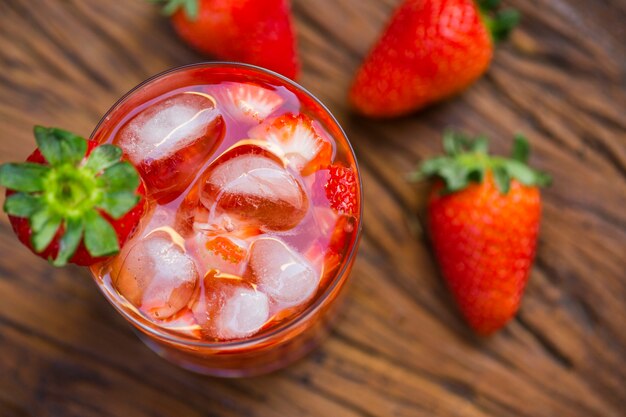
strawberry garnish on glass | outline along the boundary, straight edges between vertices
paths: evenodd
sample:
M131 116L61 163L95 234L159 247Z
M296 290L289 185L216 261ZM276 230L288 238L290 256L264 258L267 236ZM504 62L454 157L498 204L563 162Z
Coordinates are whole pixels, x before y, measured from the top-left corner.
M443 276L467 322L479 334L490 334L505 325L518 310L534 258L541 214L541 201L539 188L550 184L550 176L529 167L527 163L529 148L527 141L521 136L516 136L512 157L489 156L487 152L487 140L483 137L472 139L459 134L447 133L444 137L445 156L436 157L422 163L417 178L435 178L428 202L428 227L434 251Z
M22 163L8 163L0 165L0 185L7 188L4 209L18 238L33 252L56 266L62 266L69 262L81 265L90 265L117 253L134 230L144 211L145 202L143 185L134 166L128 162L121 160L122 150L115 145L97 143L61 129L36 126L34 131L38 148Z

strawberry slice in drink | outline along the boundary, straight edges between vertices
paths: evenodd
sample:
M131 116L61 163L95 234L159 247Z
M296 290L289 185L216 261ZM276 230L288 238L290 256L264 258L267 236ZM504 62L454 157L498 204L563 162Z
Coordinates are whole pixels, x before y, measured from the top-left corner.
M209 212L209 223L214 223L216 219L226 213L255 224L263 230L287 230L296 226L303 218L308 210L309 202L307 195L299 181L289 172L284 167L282 160L262 147L249 143L245 143L232 148L214 161L201 177L199 199Z
M333 146L330 140L326 138L326 134L320 126L314 123L312 119L303 114L286 113L277 118L268 120L262 124L250 130L249 137L263 140L272 145L272 150L276 149L279 156L286 160L291 168L306 176L327 165L331 162L333 151Z
M198 232L192 238L187 240L187 247L196 260L200 270L205 271L209 271L213 270L219 273L226 273L241 276L245 270L249 245L247 241L235 237L231 235L227 236L221 235L215 236L202 232Z
M266 294L257 290L254 286L237 276L217 273L213 271L206 274L204 281L204 286L192 308L196 321L201 327L205 337L220 340L225 340L243 338L258 332L270 318L270 301Z
M187 188L193 179L198 166L205 162L213 153L222 141L225 129L223 119L216 107L215 100L210 95L193 92L186 92L172 96L150 106L137 115L122 127L113 142L121 147L129 159L136 166L147 186L149 195L162 204L174 200Z
M284 103L284 99L274 90L250 83L236 83L226 82L221 84L214 94L219 108L226 114L236 120L251 123L260 123L273 113Z

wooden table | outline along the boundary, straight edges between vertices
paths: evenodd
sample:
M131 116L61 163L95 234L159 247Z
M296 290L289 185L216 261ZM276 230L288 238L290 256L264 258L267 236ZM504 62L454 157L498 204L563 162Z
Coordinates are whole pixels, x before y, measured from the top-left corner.
M185 416L323 416L327 417L452 416L626 416L626 67L626 1L510 0L526 17L511 41L499 48L490 72L463 95L413 116L382 123L351 116L344 99L352 74L398 0L293 0L304 71L299 81L328 105L346 129L358 155L365 189L364 235L344 316L323 348L288 369L268 376L241 380L210 379L178 369L146 349L123 320L102 297L85 269L53 269L15 242L5 215L0 220L0 415L4 417L43 416ZM545 205L538 255L521 311L505 330L488 339L475 338L460 319L438 273L416 215L423 207L425 188L408 184L403 177L424 157L440 152L440 133L447 126L491 135L496 151L507 152L513 132L525 131L535 151L531 163L554 174L554 186L544 192ZM166 20L145 1L57 0L4 0L0 1L0 162L23 159L35 145L30 128L35 123L68 127L87 136L113 101L140 81L167 68L203 60L176 39Z

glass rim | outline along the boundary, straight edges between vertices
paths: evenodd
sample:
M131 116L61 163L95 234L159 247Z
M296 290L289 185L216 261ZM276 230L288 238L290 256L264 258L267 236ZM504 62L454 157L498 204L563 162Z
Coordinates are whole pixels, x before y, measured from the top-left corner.
M137 91L155 81L161 78L171 74L197 68L241 68L259 72L277 79L309 97L315 103L328 115L343 137L354 162L358 181L359 199L359 209L357 217L356 234L352 240L353 242L348 254L344 259L343 265L321 295L301 312L298 316L267 332L263 332L248 338L238 340L218 342L210 342L192 339L185 336L162 330L158 325L141 316L136 317L123 309L98 280L92 270L91 273L98 287L105 297L120 314L134 325L147 334L166 341L181 345L219 350L235 350L255 345L279 336L306 320L321 308L324 303L344 280L344 276L353 262L356 255L362 231L363 199L362 181L357 159L353 148L344 130L330 110L315 96L304 87L292 80L280 74L265 68L245 63L222 61L206 61L197 63L188 64L167 69L148 78L131 89L120 98L107 110L91 133L90 138L94 136L110 114ZM148 323L143 323L140 319L144 320Z

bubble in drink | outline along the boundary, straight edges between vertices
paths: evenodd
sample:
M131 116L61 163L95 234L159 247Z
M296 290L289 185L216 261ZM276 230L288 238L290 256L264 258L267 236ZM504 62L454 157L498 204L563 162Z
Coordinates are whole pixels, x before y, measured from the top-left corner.
M266 294L257 290L247 282L238 277L230 275L223 276L215 273L208 273L204 281L204 290L193 307L194 314L198 323L202 326L204 332L208 337L221 340L226 340L246 337L259 331L270 318L270 303Z
M119 293L135 306L149 316L156 319L164 319L173 315L185 307L191 299L199 279L197 270L193 261L185 252L182 237L170 228L165 228L153 232L144 237L126 245L123 252L117 257L112 266L111 276L113 284Z
M160 203L166 203L176 198L188 187L194 176L195 168L208 159L219 145L224 135L224 120L216 108L214 99L209 95L193 92L185 92L167 98L145 109L128 122L119 132L114 142L122 148L130 160L138 169L148 189L149 194Z
M312 297L318 286L319 274L310 262L290 248L280 240L276 238L263 237L254 241L251 246L247 277L258 286L260 290L266 293L283 307L295 306L303 303Z
M259 224L263 230L287 230L296 226L306 214L309 204L307 195L296 178L285 169L280 159L267 150L252 144L243 144L231 149L215 161L211 165L203 175L200 200L213 216L226 212Z

